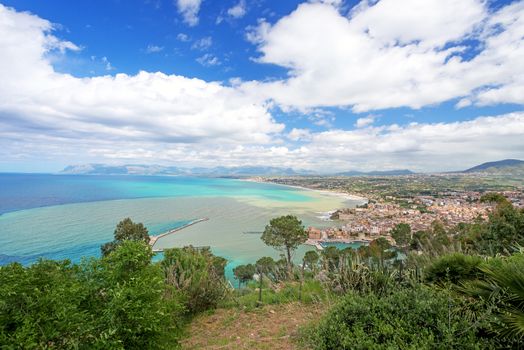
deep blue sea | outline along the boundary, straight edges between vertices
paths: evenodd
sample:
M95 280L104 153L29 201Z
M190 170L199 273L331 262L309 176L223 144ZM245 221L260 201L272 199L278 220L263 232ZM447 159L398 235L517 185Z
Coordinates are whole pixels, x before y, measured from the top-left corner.
M349 204L341 198L285 186L229 179L168 176L99 176L32 174L0 174L0 265L15 261L28 264L42 258L79 260L83 257L99 256L101 244L112 240L114 228L119 221L126 217L145 224L152 236L183 225L197 218L208 217L209 221L200 223L158 240L154 248L167 248L189 245L210 246L216 254L223 256L229 260L228 271L237 264L254 261L262 256L268 255L277 258L279 253L261 242L259 234L272 217L291 213L300 217L305 225L326 226L331 225L320 219L324 212ZM302 247L297 254L302 254L308 247Z

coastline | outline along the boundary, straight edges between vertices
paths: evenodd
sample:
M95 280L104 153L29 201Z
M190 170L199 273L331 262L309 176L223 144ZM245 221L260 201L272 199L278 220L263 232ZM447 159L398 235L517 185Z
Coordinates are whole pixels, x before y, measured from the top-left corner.
M256 178L248 178L244 179L238 179L242 181L261 183L268 183L274 185L283 186L303 190L316 192L321 194L334 196L343 198L347 200L359 201L363 201L368 202L370 199L352 194L347 193L328 190L324 190L295 185L290 185L261 180Z
M322 251L325 247L321 244L324 243L332 243L355 244L359 244L358 243L366 245L370 243L373 239L367 237L363 238L348 239L340 238L333 238L335 239L324 238L318 239L308 238L304 245L314 246L318 251Z

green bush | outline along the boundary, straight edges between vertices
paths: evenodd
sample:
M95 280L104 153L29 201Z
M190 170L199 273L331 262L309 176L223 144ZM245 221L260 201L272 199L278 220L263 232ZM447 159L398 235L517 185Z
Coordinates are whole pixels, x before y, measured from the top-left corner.
M214 256L208 248L196 248L189 246L189 247L169 249L165 250L164 254L164 258L161 264L164 271L166 283L174 288L173 291L181 297L188 313L190 315L216 307L219 302L228 294L228 287L225 281L224 269L227 261L223 258Z
M462 317L459 307L445 292L441 292L424 287L412 289L401 289L382 297L372 294L365 295L349 294L324 317L317 326L303 333L308 343L313 349L477 349L492 348L490 343L478 337L476 328Z
M82 284L78 279L76 268L67 261L58 262L42 260L30 267L26 268L16 263L0 267L0 348L10 348L31 349L51 347L62 348L74 348L87 341L95 327L94 318L82 305L83 301L87 299L87 292Z
M158 265L151 264L152 249L144 242L124 241L105 258L85 260L79 265L74 265L67 261L56 261L42 260L28 267L15 264L0 267L0 349L157 349L166 347L172 349L176 344L176 335L174 326L178 322L176 309L177 301L172 299L166 299L162 271Z
M133 349L138 348L154 349L160 347L159 340L170 324L168 316L172 310L167 307L173 304L163 298L165 290L163 275L160 266L151 263L152 253L150 246L143 242L135 241L123 241L116 249L103 259L91 261L82 265L84 275L90 277L84 280L84 284L90 292L87 302L96 315L97 331L101 339L94 344L98 346L106 346L110 343L113 348Z
M476 256L466 255L459 253L455 253L451 254L445 255L436 260L429 266L425 272L425 278L427 282L434 283L450 282L455 284L478 278L481 274L479 267L483 262L482 258Z

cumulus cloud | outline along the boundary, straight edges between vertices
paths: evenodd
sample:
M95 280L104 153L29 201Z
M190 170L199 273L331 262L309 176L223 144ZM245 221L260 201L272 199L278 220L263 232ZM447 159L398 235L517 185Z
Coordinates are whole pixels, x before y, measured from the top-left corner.
M480 117L472 120L460 122L424 124L414 123L404 126L393 125L350 130L332 130L314 134L308 148L308 156L330 164L338 164L339 169L344 163L346 168L360 168L366 170L381 168L410 168L416 170L455 170L490 160L514 157L524 158L524 111L493 117Z
M246 13L246 4L244 0L240 0L239 3L232 7L227 10L227 14L232 17L235 18L239 18L243 17Z
M306 129L293 128L288 134L288 138L293 141L307 141L311 140L311 134L310 130Z
M176 0L176 5L179 13L183 16L184 22L190 26L196 26L199 21L198 15L200 8L202 0Z
M221 64L219 58L212 54L207 53L209 54L204 54L204 55L197 58L196 61L200 64L205 67L209 67L219 65Z
M504 158L524 158L524 112L475 118L467 121L440 123L413 123L406 125L374 125L370 117L361 117L354 130L333 129L336 116L323 105L350 105L363 110L395 105L417 107L459 96L463 97L462 105L495 103L501 99L518 101L521 77L521 18L516 15L523 5L516 3L487 15L482 4L477 8L478 24L469 13L460 14L469 21L463 26L447 22L451 33L430 34L430 29L408 34L388 32L373 12L369 19L352 22L379 4L361 5L344 18L331 4L309 3L300 6L294 13L273 25L261 21L252 40L260 44L261 61L289 67L291 74L289 79L273 82L244 82L236 79L230 85L163 73L141 72L135 75L121 74L79 78L55 71L50 56L81 49L76 45L53 36L53 24L36 16L0 6L0 163L31 162L135 162L207 166L252 164L335 171L351 169L365 170L403 168L428 171L461 169L481 162ZM270 111L274 104L266 99L297 108L304 108L311 123L311 128L297 127L290 130L272 117ZM471 34L482 44L479 54L468 60L456 56L460 50L449 42ZM305 25L297 25L297 18L310 21ZM470 85L473 92L458 92ZM447 16L454 16L452 12L443 12ZM335 40L347 44L337 46ZM484 68L475 74L474 68Z
M208 49L212 46L213 40L212 42L212 37L208 36L209 37L204 37L194 42L192 46L190 47L194 50L197 50L204 51Z
M0 5L0 107L0 128L5 138L24 135L25 140L32 140L35 134L44 133L57 139L69 139L78 142L97 142L102 139L167 143L266 143L272 140L272 135L281 131L285 126L274 121L264 104L255 104L239 91L218 83L159 73L140 72L136 75L121 74L82 78L56 72L46 57L50 50L62 47L59 40L51 35L52 24L31 14L18 12Z
M373 115L368 115L368 116L360 118L358 118L355 124L356 127L359 128L365 127L370 125L374 123L376 117Z
M262 19L257 27L249 27L246 36L249 41L256 44L261 54L257 62L275 64L289 69L289 78L266 83L247 82L245 88L285 106L302 109L323 106L350 106L357 112L397 107L419 108L458 98L470 98L474 104L494 104L502 102L524 103L524 94L520 93L524 87L524 52L524 2L516 2L491 13L487 10L487 2L480 0L408 0L404 1L383 0L379 1L363 1L347 15L340 14L338 7L331 4L315 2L302 4L293 12L271 25Z
M288 134L288 138L301 142L301 145L266 145L222 146L211 148L201 148L201 144L190 149L178 148L177 158L187 164L192 159L199 159L199 163L206 166L247 164L260 165L273 165L316 170L322 172L334 172L355 169L366 170L408 168L417 171L437 171L460 170L488 161L506 158L524 158L524 111L499 116L481 117L461 122L424 124L414 123L404 126L393 125L349 130L338 129L315 133L304 129L294 129Z
M178 35L177 33L177 40L181 41L182 42L187 42L191 40L189 36L187 34L183 33L179 33Z

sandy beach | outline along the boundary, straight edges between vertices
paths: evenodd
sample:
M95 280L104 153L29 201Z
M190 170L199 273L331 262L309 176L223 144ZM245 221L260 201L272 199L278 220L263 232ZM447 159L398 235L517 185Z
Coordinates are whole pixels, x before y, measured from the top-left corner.
M335 191L315 189L302 186L281 184L269 181L265 181L258 178L250 178L246 179L241 179L241 181L244 181L260 183L269 183L275 185L282 186L304 190L309 191L313 191L321 194L333 196L340 197L347 200L358 201L362 201L367 202L368 200L367 198L348 193Z

